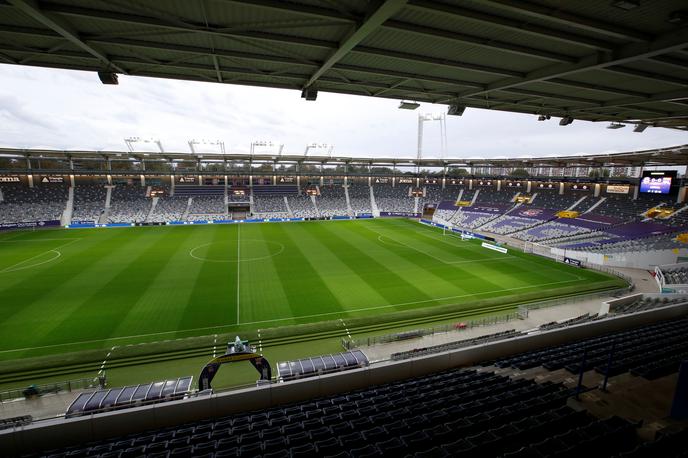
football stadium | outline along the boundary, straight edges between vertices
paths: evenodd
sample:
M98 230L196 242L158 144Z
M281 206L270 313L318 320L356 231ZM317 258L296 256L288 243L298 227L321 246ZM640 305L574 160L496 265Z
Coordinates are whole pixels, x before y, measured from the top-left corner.
M35 138L35 147L0 143L0 172L0 457L263 457L267 458L332 457L685 457L688 428L688 142L609 151L521 155L507 149L489 157L451 151L446 128L480 110L488 121L504 113L564 132L572 125L600 126L633 139L654 132L688 141L688 6L681 0L520 1L500 0L230 0L165 1L0 0L0 81L5 68L55 72L56 83L68 71L85 75L116 101L122 86L168 80L184 85L282 90L296 97L292 121L299 122L299 106L317 106L326 94L387 102L411 124L414 154L377 152L375 142L365 143L366 155L335 151L332 144L304 142L305 148L256 139L247 151L216 140L188 140L188 151L164 147L165 138L126 137L121 148L64 148ZM0 135L15 138L11 122L25 122L27 137L54 124L33 119L5 93L35 100L18 85L0 90ZM478 134L487 145L509 131L494 120ZM353 120L382 131L390 127L365 112ZM117 115L134 130L144 115L125 110ZM440 128L439 146L424 149L434 125ZM203 110L183 109L183 117L205 119ZM234 124L223 127L230 135L246 126ZM140 96L165 99L153 90Z

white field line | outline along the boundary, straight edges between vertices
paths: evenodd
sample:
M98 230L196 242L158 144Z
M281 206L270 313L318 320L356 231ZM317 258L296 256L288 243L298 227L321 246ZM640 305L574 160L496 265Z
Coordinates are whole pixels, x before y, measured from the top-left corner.
M339 320L344 328L346 333L350 340L352 337L348 328L343 320L343 319L340 318Z
M462 263L471 263L477 261L448 261L433 255L423 250L414 247L377 231L377 230L364 226L363 227L381 236L389 239L397 243L415 251L421 254L432 258L444 264L450 265ZM507 254L505 257L514 257ZM489 258L492 259L500 259L499 257L495 258ZM504 259L503 256L501 259Z
M100 371L99 369L98 375L101 375L104 371L107 360L107 358L109 358L117 346L113 346L110 351L111 352L108 352L100 367Z
M241 263L240 250L240 231L241 223L237 227L237 279L236 284L237 282L236 305L236 324L238 325L240 322L240 267Z
M58 246L58 247L48 250L47 250L29 258L21 261L11 266L7 267L0 271L0 273L4 273L19 270L21 270L43 264L58 258L61 256L61 252L57 251L60 249L82 239L78 238L76 239L72 239L68 242ZM34 265L23 268L19 266L48 253L53 252L58 253L58 256L54 257L48 261Z
M81 238L51 238L49 239L30 239L24 240L18 239L20 240L14 239L4 239L0 240L0 243L21 243L34 242L57 241L72 241L81 240Z
M319 317L358 312L384 309L396 307L448 300L494 293L519 290L531 288L536 288L558 284L577 282L579 280L568 280L531 285L481 292L415 301L354 309L343 311L333 312L267 320L249 322L241 323L245 325L259 324ZM236 326L237 324L214 326L194 328L126 336L114 337L106 339L98 339L42 346L5 350L0 350L0 354L5 353L58 347L130 339L187 332L191 332L207 330L213 330L229 328Z
M531 259L514 256L507 253L505 256L512 259L495 258L491 258L483 260L467 261L459 261L451 262L453 261L446 262L454 264L465 263L480 262L490 260L501 259L505 261L518 260L521 262L525 262L538 265ZM424 230L412 230L412 231L441 242L455 247L466 248L466 247L458 245L441 239L445 238L434 231ZM584 278L576 274L568 272L562 272L565 274L576 278L579 280L583 280ZM467 248L474 248L473 246L467 244ZM483 249L476 247L476 252ZM427 229L431 229L431 227L427 227ZM399 225L397 226L401 227L403 226Z

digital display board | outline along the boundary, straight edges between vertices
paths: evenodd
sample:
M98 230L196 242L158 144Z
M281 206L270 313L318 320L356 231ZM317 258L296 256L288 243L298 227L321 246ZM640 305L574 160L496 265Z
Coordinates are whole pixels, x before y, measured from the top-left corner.
M644 171L642 177L640 185L640 193L661 194L669 194L671 190L672 181L677 177L677 171Z

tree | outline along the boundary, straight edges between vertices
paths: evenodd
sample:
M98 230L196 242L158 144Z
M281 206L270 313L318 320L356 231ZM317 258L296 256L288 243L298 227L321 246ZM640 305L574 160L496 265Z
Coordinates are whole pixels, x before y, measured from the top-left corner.
M589 176L591 178L598 178L609 177L610 173L609 169L603 168L597 168L599 169L594 169L590 171Z
M464 177L469 175L469 171L464 168L449 168L447 172L447 176L452 177Z
M529 173L526 169L522 168L516 168L510 172L509 176L513 177L524 178L528 177L531 175Z

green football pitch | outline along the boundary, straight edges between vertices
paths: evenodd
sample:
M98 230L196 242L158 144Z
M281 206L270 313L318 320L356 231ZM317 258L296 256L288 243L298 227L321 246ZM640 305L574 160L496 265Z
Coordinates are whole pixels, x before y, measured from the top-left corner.
M477 241L465 242L412 220L377 220L288 223L62 230L8 233L0 235L0 359L13 359L42 352L57 353L129 343L157 341L246 329L273 328L288 325L381 316L395 312L445 305L469 308L486 299L509 301L544 298L619 286L620 280L597 272L577 268L512 250L505 254L482 248Z

